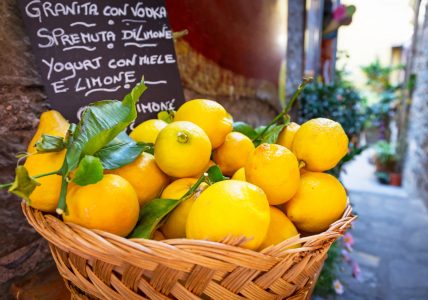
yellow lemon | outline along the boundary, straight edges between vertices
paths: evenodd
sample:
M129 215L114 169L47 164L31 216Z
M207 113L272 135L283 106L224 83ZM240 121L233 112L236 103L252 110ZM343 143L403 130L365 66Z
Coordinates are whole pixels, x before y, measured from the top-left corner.
M41 177L36 179L41 185L37 186L30 196L30 206L46 212L55 212L59 198L61 186L61 175L48 175L50 176ZM65 150L58 152L38 154L28 156L24 165L28 171L30 176L34 176L55 171L60 169L63 163L66 152Z
M263 189L266 194L270 204L275 205L281 204L291 199L296 192L299 184L300 173L299 172L298 162L294 154L289 150L281 145L273 144L260 144L249 157L245 166L245 173L247 181L256 185Z
M251 249L257 249L263 241L268 230L270 217L269 206L265 193L258 187L252 184L246 182L234 180L224 180L216 183L207 188L194 203L189 213L186 228L186 236L190 239L203 239L218 242L229 236L244 236L251 239L242 246Z
M301 125L294 138L292 149L298 160L305 162L305 169L312 171L323 171L331 169L336 166L339 161L345 156L348 150L348 138L341 125L338 123L329 119L323 118L316 118L308 121Z
M97 229L109 232L124 237L128 235L134 228L138 220L139 210L139 204L137 195L131 184L126 180L118 175L110 174L106 174L101 181L85 186L74 185L68 190L66 199L68 211L69 212L63 215L64 221L74 223L90 229Z
M297 236L298 232L295 226L281 210L275 207L271 206L270 209L270 223L268 231L265 239L259 248L261 250L269 246L277 244L289 238ZM300 246L297 244L290 247L291 248L295 248Z
M245 170L245 168L243 167L239 169L233 174L233 175L231 179L237 180L246 181Z
M189 121L197 125L205 131L211 142L213 148L219 147L224 141L227 134L232 131L233 121L231 117L224 108L224 107L217 102L212 100L200 99L196 99L184 103L176 112L174 120L177 121Z
M26 152L32 153L36 151L35 146L36 142L41 138L42 134L47 134L49 135L65 137L66 134L69 127L69 122L58 112L54 110L50 110L42 113L40 117L40 121L37 129L35 134L30 142Z
M209 139L205 132L199 127L191 122L183 121L178 121L167 125L159 134L156 140L154 153L156 161L161 170L170 176L179 178L196 176L204 171L210 159L211 151L211 144Z
M118 175L126 179L133 187L137 193L140 205L159 196L162 190L169 182L169 177L160 170L156 163L153 155L148 153L143 152L135 161L129 164L108 172L114 174Z
M36 179L41 185L36 187L30 196L30 205L35 208L47 212L54 212L57 206L61 185L61 176L57 175L50 175ZM40 121L37 130L29 144L26 152L32 153L36 152L35 146L36 142L40 139L43 134L65 137L70 123L58 112L54 110L50 110L42 113L40 117ZM66 152L64 149L63 151L59 152L46 153L29 156L24 165L31 176L47 173L58 170L62 166Z
M138 142L153 143L155 143L157 137L159 133L163 128L167 126L167 123L162 120L156 119L152 119L145 121L140 124L136 127L134 129L130 134L129 136L134 140Z
M162 232L164 233L165 237L170 239L175 238L186 238L186 224L188 215L191 208L194 202L199 195L207 186L207 185L203 183L198 188L196 192L189 198L185 200L176 207L168 216L166 221L162 227ZM179 199L186 194L191 187L196 183L197 179L195 178L183 178L175 181L166 187L162 193L161 198L168 199Z
M196 178L182 178L176 180L171 183L162 191L161 198L168 199L179 199L186 194L189 189L195 184L198 179Z
M339 181L333 176L325 173L311 172L305 172L301 178L299 188L297 192L293 198L285 204L286 214L299 230L310 233L318 233L327 229L329 225L341 217L347 205L347 196L345 190Z
M301 126L296 123L292 122L286 126L281 132L279 135L276 143L285 147L289 149L290 151L292 148L293 141L296 133L300 127Z
M213 156L214 160L219 166L221 170L224 175L231 176L240 168L244 166L246 162L248 157L255 149L254 145L250 139L246 136L241 133L237 132L232 132L228 134L227 133L224 143L214 151Z

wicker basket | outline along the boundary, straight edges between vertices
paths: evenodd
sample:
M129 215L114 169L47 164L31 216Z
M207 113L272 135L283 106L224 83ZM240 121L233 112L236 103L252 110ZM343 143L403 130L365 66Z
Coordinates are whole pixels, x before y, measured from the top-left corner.
M342 218L330 226L328 230L320 234L301 238L293 238L259 252L244 249L233 245L243 241L230 240L220 243L197 240L178 239L159 241L140 239L129 240L112 234L96 230L90 230L74 224L66 223L51 215L43 213L23 204L22 209L28 221L48 242L57 267L72 295L72 299L243 299L309 299L330 245L345 232L355 218L352 214L352 208L348 206ZM300 243L302 247L286 250L290 245Z

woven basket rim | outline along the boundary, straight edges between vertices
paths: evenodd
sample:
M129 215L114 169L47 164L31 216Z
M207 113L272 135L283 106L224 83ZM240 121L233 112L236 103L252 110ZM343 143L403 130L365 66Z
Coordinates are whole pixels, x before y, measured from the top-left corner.
M330 225L326 231L316 234L302 236L298 235L290 238L276 245L268 247L260 251L248 249L238 246L244 239L242 237L233 239L223 242L216 242L205 240L196 240L184 238L174 239L165 239L160 241L148 239L137 238L129 239L112 234L101 230L93 229L89 229L73 223L63 221L52 214L42 212L29 206L23 200L22 209L24 214L28 221L35 229L38 232L50 242L61 248L57 240L53 240L51 235L46 233L52 233L49 227L57 228L61 222L64 228L68 228L72 231L95 237L97 236L123 244L145 252L151 252L144 248L144 245L157 246L167 248L173 247L179 245L185 248L186 246L193 247L201 246L214 248L219 250L232 251L238 253L256 256L282 256L291 253L312 251L317 249L313 247L313 240L318 242L321 240L340 237L346 228L358 217L352 213L352 206L348 204L341 218ZM69 236L77 243L86 244L83 240L74 235ZM297 244L303 245L297 248L284 249Z
M228 238L222 242L214 242L203 240L179 239L168 239L160 241L145 239L128 239L99 230L90 229L71 223L66 223L55 216L32 208L23 202L22 209L25 216L34 229L48 241L55 263L69 290L79 299L87 299L94 297L104 299L142 299L140 292L152 299L170 299L169 294L178 299L201 299L197 296L203 294L215 299L273 299L282 298L286 295L295 295L288 299L308 299L328 250L333 241L342 235L356 218L352 213L352 207L348 205L342 217L322 233L303 237L297 236L260 251L246 249L238 246L245 238ZM294 244L301 244L298 248L287 249Z

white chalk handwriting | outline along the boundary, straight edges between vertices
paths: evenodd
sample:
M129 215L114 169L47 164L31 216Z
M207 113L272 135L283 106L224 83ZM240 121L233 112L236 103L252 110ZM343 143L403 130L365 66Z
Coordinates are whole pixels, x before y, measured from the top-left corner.
M166 9L160 1L139 0L119 1L77 0L64 1L52 0L28 0L22 7L24 17L31 20L33 44L41 54L39 61L43 72L43 76L54 95L61 94L69 94L80 101L78 116L82 113L81 99L88 97L93 100L98 93L102 94L107 92L117 95L128 90L138 82L144 72L146 85L153 89L164 90L171 78L170 65L177 64L172 43L173 35L168 26ZM176 95L162 94L161 99L174 98L170 100L152 100L139 103L137 109L139 113L155 113L162 110L175 110ZM167 78L162 78L163 74L168 74ZM160 72L158 68L166 71Z

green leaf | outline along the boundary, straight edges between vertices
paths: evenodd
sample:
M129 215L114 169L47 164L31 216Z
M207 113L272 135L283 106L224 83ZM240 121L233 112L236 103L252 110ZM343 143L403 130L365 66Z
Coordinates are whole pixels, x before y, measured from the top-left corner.
M28 201L30 201L29 197L36 187L40 185L41 184L34 179L34 178L30 176L27 170L24 166L18 166L16 169L16 173L14 182L13 183L8 190L9 192L14 194Z
M139 143L136 142L128 136L125 132L122 132L117 136L109 143L94 154L94 156L99 157L102 163L104 169L110 170L115 169L128 164L132 162L143 152L147 152L153 154L154 148L153 144L139 142Z
M239 121L233 123L233 131L242 133L251 139L254 139L257 135L257 133L253 127L252 127L248 124L244 122Z
M140 219L139 223L130 234L129 238L141 238L150 239L155 230L157 229L160 223L166 215L172 211L181 201L174 199L162 199L158 198L152 200L142 207L140 211Z
M85 186L91 184L97 183L99 181L103 178L103 167L100 159L96 157L88 155L85 155L80 162L77 170L72 181L77 184L81 186Z
M65 139L65 147L68 149L73 142L74 140L74 133L77 127L77 125L73 123L70 123L70 125L67 131Z
M255 128L256 134L259 134L267 127L263 125L261 126L259 126Z
M277 140L280 133L286 126L285 124L279 124L281 125L276 124L278 125L272 125L266 132L263 136L261 140L261 143L269 143L271 144L276 143Z
M208 176L209 181L213 184L213 183L225 180L226 179L223 175L218 165L213 165L207 170Z
M41 138L36 142L35 147L38 153L57 152L62 150L66 147L65 146L64 138L58 136L54 136L45 134L42 134Z
M81 157L85 155L92 155L101 149L116 137L120 133L126 129L128 125L134 121L137 115L136 104L143 93L147 88L142 80L122 101L112 100L107 100L96 102L88 106L83 113L81 120L77 126L73 136L73 142L67 152L66 159L66 166L69 171L74 170L77 166Z
M159 226L160 222L176 207L183 201L187 199L196 192L201 183L205 181L206 177L202 174L199 178L190 188L179 200L171 199L163 199L159 198L152 200L141 208L139 218L139 222L132 232L129 237L132 238L151 238L154 232ZM224 178L221 174L221 171L220 175Z
M164 121L164 122L168 123L168 124L173 122L174 121L175 113L177 113L173 110L169 110L171 111L161 111L157 114L157 118Z

